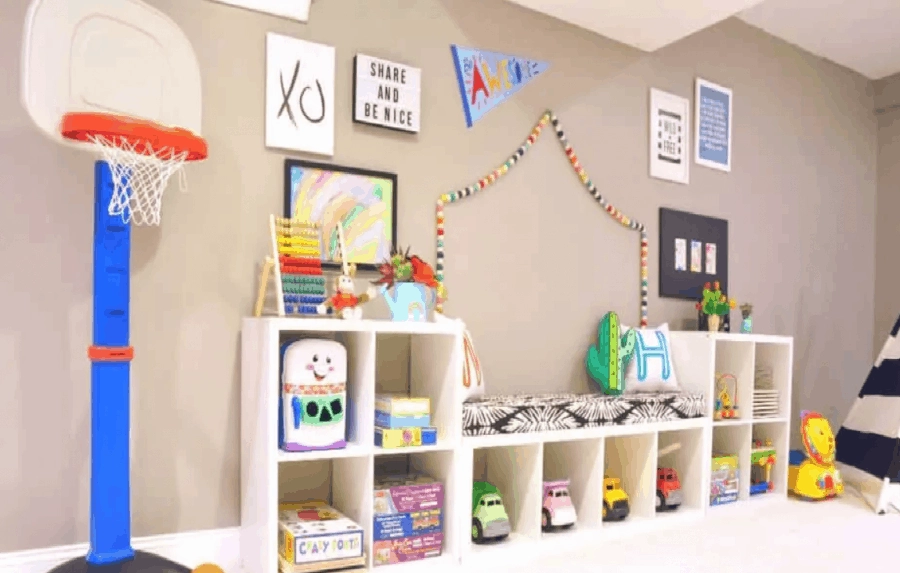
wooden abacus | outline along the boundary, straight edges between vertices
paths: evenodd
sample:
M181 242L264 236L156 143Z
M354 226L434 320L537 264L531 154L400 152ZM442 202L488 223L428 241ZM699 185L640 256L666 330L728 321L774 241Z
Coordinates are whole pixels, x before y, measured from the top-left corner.
M253 316L262 316L270 275L274 271L274 278L278 316L311 316L317 314L316 307L324 302L326 297L326 290L321 261L322 252L320 224L296 218L285 218L272 215L270 219L270 228L272 255L266 257L261 272L259 289Z

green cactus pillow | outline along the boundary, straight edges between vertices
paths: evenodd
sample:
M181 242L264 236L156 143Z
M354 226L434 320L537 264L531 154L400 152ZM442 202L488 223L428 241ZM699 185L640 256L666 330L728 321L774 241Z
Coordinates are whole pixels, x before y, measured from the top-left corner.
M654 329L646 329L642 330L628 329L627 332L636 332L634 358L627 366L625 373L625 392L629 394L647 392L657 393L664 392L680 392L671 355L669 329L666 323ZM626 330L627 327L619 327Z
M625 388L625 376L626 368L633 355L636 341L636 334L634 330L626 332L620 327L617 315L613 312L608 312L599 323L596 343L589 347L585 360L585 364L589 375L600 387L603 392L608 395L621 395Z

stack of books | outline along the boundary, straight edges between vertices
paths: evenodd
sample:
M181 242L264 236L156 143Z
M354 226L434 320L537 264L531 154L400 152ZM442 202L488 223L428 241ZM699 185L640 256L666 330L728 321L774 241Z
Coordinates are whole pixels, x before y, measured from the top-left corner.
M442 552L443 532L442 533L444 491L443 484L428 476L420 474L376 477L374 499L373 561L375 566L402 563L440 556Z
M437 443L437 429L431 425L430 404L429 398L413 398L400 395L386 394L376 395L375 428L374 442L376 446L386 449L433 445Z
M753 418L770 418L777 417L779 413L779 397L778 392L774 387L773 377L771 368L757 364L755 371L753 398Z

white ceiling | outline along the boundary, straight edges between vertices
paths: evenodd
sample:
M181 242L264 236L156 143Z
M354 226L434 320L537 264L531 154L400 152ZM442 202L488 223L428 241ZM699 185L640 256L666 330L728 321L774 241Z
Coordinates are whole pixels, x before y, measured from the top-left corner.
M900 72L900 0L508 0L508 1L554 17L639 49L651 52L733 16L814 54L856 71L870 79L879 79Z
M900 71L900 0L767 0L740 15L741 19L805 50L856 71L870 79L880 79Z
M512 0L508 1L581 27L617 41L648 52L654 51L734 15L743 10L763 0Z

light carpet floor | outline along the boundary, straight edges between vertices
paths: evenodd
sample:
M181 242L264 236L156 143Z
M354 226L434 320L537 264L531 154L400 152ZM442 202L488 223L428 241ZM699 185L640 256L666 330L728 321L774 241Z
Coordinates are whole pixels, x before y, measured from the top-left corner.
M707 516L675 530L659 531L603 543L587 551L569 552L526 564L511 566L509 570L524 573L602 572L733 573L900 573L900 515L895 511L879 517L856 495L848 491L844 498L818 503L791 500L773 503L744 502L743 507L737 505L711 508Z

